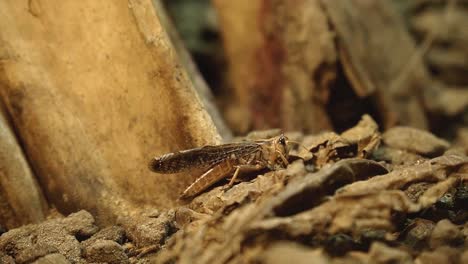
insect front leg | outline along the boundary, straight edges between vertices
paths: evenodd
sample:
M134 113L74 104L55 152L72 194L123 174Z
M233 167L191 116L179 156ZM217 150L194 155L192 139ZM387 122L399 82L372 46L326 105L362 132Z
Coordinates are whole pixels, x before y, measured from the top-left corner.
M236 179L238 175L240 170L240 166L236 166L235 172L234 173L227 186L227 188L229 188L233 186L234 182Z
M277 153L282 160L285 166L289 165L289 163L287 159L286 158L283 153L277 150L275 152Z
M235 167L235 171L227 186L224 187L224 189L228 189L233 186L234 183L236 179L241 171L245 172L250 171L257 171L265 167L261 164L257 164L255 165L238 165L233 167Z

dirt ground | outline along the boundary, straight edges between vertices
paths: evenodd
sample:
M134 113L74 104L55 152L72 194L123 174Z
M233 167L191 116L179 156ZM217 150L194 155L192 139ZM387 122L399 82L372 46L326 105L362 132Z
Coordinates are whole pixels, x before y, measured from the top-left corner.
M147 212L141 215L118 219L118 225L98 228L91 213L80 211L64 217L52 217L43 223L25 226L3 233L0 239L1 263L283 263L293 261L299 263L373 263L464 263L468 261L467 227L468 181L467 174L468 158L464 153L466 145L452 144L425 131L407 127L394 127L381 135L375 122L368 116L363 116L362 120L354 127L340 134L330 132L317 135L288 134L289 138L297 141L306 147L291 150L291 164L285 169L257 175L246 175L245 179L227 191L218 186L171 210Z

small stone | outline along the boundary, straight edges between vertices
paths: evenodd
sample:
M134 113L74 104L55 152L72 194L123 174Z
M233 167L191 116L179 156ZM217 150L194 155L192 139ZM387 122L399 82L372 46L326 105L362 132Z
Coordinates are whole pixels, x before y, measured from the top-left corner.
M82 210L75 213L73 213L68 216L61 221L66 230L71 234L83 237L90 237L98 231L98 227L95 225L95 221L93 216L87 211Z
M196 212L188 208L184 207L179 207L181 208L177 208L175 212L175 216L174 221L175 219L175 224L179 229L193 221L194 219L193 215L197 213Z
M85 248L93 243L97 240L109 240L117 242L119 244L123 244L125 239L125 231L122 227L118 226L111 226L103 229L98 232L88 239L81 242L82 246Z
M53 253L57 253L59 251L54 247L49 245L43 244L34 244L34 246L27 248L19 253L15 258L16 262L19 263L29 263L40 258Z
M62 217L47 220L39 224L26 225L21 227L10 230L0 237L0 251L6 252L15 259L19 258L20 261L29 262L40 258L44 255L56 251L67 258L71 262L78 263L82 262L80 240L97 232L98 228L94 224L94 219L91 214L85 211L80 211L64 218Z
M56 254L50 254L40 258L33 262L31 263L34 264L70 264L70 263L66 258L66 257L58 253L54 253Z
M119 220L120 223L126 231L128 237L138 248L142 247L153 246L161 246L169 235L176 231L175 222L175 214L174 210L169 210L171 211L161 213L158 218L151 218L142 216L138 216L123 218Z
M3 254L5 253L0 252L0 263L5 264L15 264L15 263L14 259L10 256L8 255Z
M151 210L147 210L149 211L145 212L145 215L144 216L152 218L156 218L162 213L157 209L153 209Z
M93 262L115 264L121 264L129 263L128 257L125 253L123 247L116 242L109 240L95 240L94 243L85 248L84 256L88 262Z

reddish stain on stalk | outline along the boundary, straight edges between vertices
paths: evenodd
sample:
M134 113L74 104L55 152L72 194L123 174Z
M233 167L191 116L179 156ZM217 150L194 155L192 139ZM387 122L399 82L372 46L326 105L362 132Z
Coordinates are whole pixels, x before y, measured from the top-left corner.
M278 128L282 128L281 115L281 105L283 90L282 92L283 78L281 68L285 55L283 44L280 37L281 33L275 20L274 7L271 0L262 0L260 11L258 15L258 24L262 42L256 53L255 60L256 68L255 81L252 88L252 95L250 103L250 109L252 116L253 129L261 129L274 127Z

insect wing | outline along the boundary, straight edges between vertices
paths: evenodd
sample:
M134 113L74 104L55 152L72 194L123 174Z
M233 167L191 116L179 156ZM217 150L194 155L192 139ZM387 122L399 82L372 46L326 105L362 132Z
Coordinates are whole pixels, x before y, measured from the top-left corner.
M259 143L246 142L244 143L236 143L213 146L208 146L166 154L162 156L154 158L149 165L150 170L160 173L174 173L181 172L197 168L210 168L227 159L233 159L254 153L260 149Z

